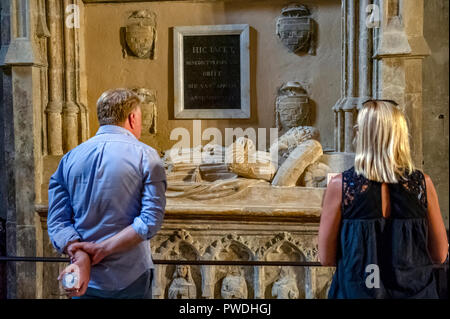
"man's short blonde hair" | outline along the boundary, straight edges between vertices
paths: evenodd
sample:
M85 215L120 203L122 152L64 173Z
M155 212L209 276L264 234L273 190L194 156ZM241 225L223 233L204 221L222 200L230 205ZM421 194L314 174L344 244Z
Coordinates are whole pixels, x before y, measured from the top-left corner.
M112 89L105 92L101 95L97 102L97 113L98 119L100 126L105 125L119 125L123 124L130 113L138 106L139 106L140 100L136 93L128 89L122 88L118 88L116 89Z

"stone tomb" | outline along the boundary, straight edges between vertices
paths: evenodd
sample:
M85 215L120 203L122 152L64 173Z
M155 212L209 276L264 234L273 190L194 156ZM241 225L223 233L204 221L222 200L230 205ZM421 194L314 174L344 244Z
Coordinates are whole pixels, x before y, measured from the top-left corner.
M321 202L325 188L293 187L275 187L264 181L260 181L230 196L200 201L186 198L168 198L164 227L151 241L153 259L188 260L267 261L318 261L317 248L317 234ZM191 265L189 270L196 288L196 298L212 298L216 299L237 298L326 298L333 269L326 267L295 267L261 266L203 266ZM153 289L153 298L168 298L176 266L172 265L156 265L155 279Z
M164 223L161 231L150 241L153 259L172 260L285 261L318 261L317 248L317 236L322 198L325 188L296 187L276 187L263 180L258 180L254 183L224 198L215 198L200 201L186 197L168 197ZM168 298L177 295L174 280L190 282L195 288L195 294L192 286L178 284L179 290L185 286L185 294L179 293L177 298L185 298L189 297L219 299L239 296L249 298L326 298L334 268L322 267L235 266L186 266L186 280L181 280L177 266L157 264L152 290L152 298ZM64 298L55 278L65 265L52 263L44 268L44 280L47 284L43 292L44 298ZM57 256L48 240L48 236L44 236L44 256ZM45 233L47 206L36 206L37 210L41 216L41 224ZM225 285L236 283L236 289L223 288L225 280ZM242 288L244 281L247 292Z

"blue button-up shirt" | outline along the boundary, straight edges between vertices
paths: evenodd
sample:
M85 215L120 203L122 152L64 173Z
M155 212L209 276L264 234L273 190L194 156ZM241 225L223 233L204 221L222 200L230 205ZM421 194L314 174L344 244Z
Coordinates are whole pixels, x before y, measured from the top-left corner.
M161 159L153 148L139 141L127 129L114 125L105 125L100 127L95 136L67 153L61 160L57 170L50 179L49 188L48 231L52 243L58 252L62 253L68 242L75 240L94 242L101 242L118 233L130 224L144 241L128 251L108 256L98 264L92 267L89 287L105 290L119 290L125 288L149 268L153 268L149 240L160 228L163 220L165 204L166 178L165 172Z

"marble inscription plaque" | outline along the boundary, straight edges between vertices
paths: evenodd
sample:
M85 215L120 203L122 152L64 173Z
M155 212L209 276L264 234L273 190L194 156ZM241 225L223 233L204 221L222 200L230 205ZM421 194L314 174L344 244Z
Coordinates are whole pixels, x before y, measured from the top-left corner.
M195 119L218 118L250 118L250 98L249 49L249 25L237 25L182 26L174 27L174 112L175 118L191 118Z
M209 35L207 36L185 36L184 41L184 105L185 109L240 109L241 103L240 94L240 35Z

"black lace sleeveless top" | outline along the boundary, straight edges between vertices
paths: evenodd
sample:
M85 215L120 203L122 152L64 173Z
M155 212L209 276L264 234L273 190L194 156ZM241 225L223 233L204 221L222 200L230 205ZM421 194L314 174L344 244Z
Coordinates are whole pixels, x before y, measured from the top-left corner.
M438 298L436 287L432 271L433 264L427 248L428 236L427 202L425 178L423 174L417 170L408 175L407 179L396 184L388 184L390 199L390 216L385 218L382 213L381 187L382 183L369 180L361 175L357 175L353 167L342 174L342 219L337 256L337 265L328 298Z

